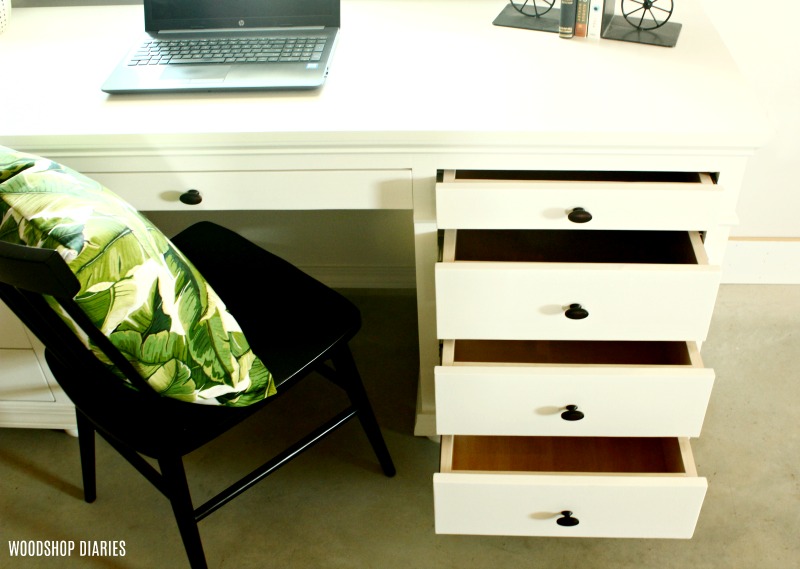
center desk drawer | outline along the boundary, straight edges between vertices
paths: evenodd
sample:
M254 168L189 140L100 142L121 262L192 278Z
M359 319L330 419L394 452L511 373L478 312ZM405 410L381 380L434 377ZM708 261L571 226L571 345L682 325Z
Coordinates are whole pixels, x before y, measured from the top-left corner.
M688 439L664 438L508 437L444 436L442 440L440 473L434 474L434 499L436 532L447 534L651 538L690 538L694 531L707 487L706 479L698 477Z
M412 203L410 170L347 170L299 171L242 171L93 173L88 175L119 195L141 211L204 210L359 209L412 209ZM200 201L189 205L180 198L189 190L196 190Z
M661 341L702 340L706 337L720 280L720 267L709 266L699 232L624 231L583 231L447 230L445 234L442 260L435 268L437 324L438 338L446 339L657 340Z
M490 435L603 436L674 436L695 437L700 435L714 380L714 371L704 367L696 344L684 342L621 342L448 340L443 343L442 366L435 367L436 422L438 434Z
M440 228L487 229L661 229L705 230L717 225L722 209L723 189L716 185L713 177L708 173L651 172L478 172L445 171L444 180L436 185L437 224Z

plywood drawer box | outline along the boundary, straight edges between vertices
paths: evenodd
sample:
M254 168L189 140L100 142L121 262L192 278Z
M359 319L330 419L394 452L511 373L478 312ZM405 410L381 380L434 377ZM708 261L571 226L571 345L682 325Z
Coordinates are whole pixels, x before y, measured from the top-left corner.
M443 180L436 185L437 226L442 229L594 229L705 230L718 224L724 192L711 174L688 172L542 172L493 172L445 171Z
M714 380L714 370L704 368L696 344L684 342L625 342L448 340L443 343L442 365L435 368L437 433L442 434L489 435L696 437L700 434Z
M346 209L409 209L413 208L410 170L380 170L266 171L201 171L98 173L87 174L127 200L138 209L145 211L196 210L217 211L221 210ZM196 190L195 200L199 197L201 201L193 204L182 202L182 197L188 190Z
M442 440L441 472L433 475L436 533L463 534L590 537L689 538L693 534L707 487L706 479L697 476L688 439L670 438L497 437L444 436Z
M709 265L699 232L615 231L446 230L444 239L443 260L435 267L438 338L444 339L654 340L663 341L702 340L706 337L720 280L720 267Z

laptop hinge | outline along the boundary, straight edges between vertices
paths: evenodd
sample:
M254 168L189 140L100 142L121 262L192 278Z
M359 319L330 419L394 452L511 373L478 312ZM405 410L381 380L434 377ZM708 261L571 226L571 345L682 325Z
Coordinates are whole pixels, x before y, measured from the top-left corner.
M223 28L213 29L203 28L172 30L161 30L155 33L159 35L171 34L182 35L200 33L206 34L223 33L243 33L278 32L298 32L307 31L324 30L326 26L317 26L293 27L246 28Z

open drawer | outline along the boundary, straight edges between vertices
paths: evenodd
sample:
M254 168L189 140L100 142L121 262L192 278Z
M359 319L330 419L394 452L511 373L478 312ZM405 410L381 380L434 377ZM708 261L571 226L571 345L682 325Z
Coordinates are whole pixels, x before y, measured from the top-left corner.
M445 231L442 260L435 268L438 337L444 339L650 340L669 341L702 340L706 337L720 280L720 268L708 264L700 233L673 231L452 230Z
M696 344L684 342L629 342L448 340L443 343L442 366L435 367L436 413L438 434L492 435L605 436L699 436L714 382L714 371L704 367Z
M718 224L722 207L723 191L710 173L677 172L550 171L506 172L445 171L442 181L436 185L437 223L441 229L601 229L706 230Z
M706 480L697 475L688 439L662 438L503 437L444 436L442 440L441 471L433 476L436 533L457 534L647 538L691 538L707 489Z

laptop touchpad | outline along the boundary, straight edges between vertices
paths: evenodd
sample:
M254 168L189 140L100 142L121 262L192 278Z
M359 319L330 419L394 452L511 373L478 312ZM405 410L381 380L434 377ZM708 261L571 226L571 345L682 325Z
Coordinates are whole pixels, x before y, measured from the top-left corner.
M178 65L174 66L168 66L161 75L161 79L168 80L195 81L206 81L210 82L217 81L223 81L232 67L229 65Z

